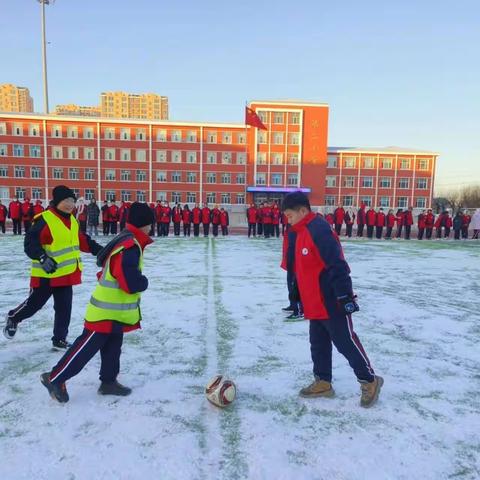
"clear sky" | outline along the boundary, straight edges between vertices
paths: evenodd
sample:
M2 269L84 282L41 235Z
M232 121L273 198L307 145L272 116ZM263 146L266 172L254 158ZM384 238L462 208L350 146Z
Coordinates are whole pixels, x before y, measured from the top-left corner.
M480 183L480 2L476 0L344 0L335 2L322 0L182 0L58 0L47 8L48 57L50 109L58 103L98 104L101 91L153 92L170 97L170 119L180 120L242 122L245 101L256 99L302 99L328 103L330 107L329 144L333 146L398 146L436 151L441 154L437 171L437 190L473 182ZM36 0L0 0L0 83L12 83L28 87L35 101L35 110L41 111L43 107L40 36L40 7Z

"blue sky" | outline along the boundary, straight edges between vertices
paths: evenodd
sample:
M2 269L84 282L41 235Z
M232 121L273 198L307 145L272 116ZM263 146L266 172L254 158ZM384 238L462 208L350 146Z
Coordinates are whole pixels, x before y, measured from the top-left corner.
M123 90L137 92L155 92L169 97L171 120L243 122L243 107L246 100L295 98L328 103L330 107L329 144L336 146L397 146L438 151L441 155L437 171L437 190L480 181L480 2L473 0L427 0L379 1L247 0L232 2L215 0L172 2L149 0L59 0L47 8L47 20L50 109L59 103L97 104L101 90ZM34 0L0 0L2 49L0 60L0 83L9 82L29 87L37 110L42 110L40 28L40 5Z

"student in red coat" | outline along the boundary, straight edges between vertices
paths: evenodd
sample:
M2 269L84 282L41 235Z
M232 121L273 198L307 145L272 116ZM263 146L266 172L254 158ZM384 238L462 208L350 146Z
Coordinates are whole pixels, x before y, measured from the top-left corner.
M375 210L371 207L370 208L366 213L367 236L370 240L371 239L373 238L373 234L374 228L376 224L376 214Z
M413 219L413 207L409 207L409 208L404 214L405 238L406 240L410 240L411 228L414 222Z
M109 235L110 231L110 224L109 207L107 201L103 201L105 202L101 208L102 220L103 234L104 236Z
M279 228L281 213L276 203L274 203L271 211L272 225L272 232L271 230L272 237L275 236L279 239L280 233L280 228Z
M22 218L25 234L29 231L33 217L33 204L31 203L29 198L26 198L22 204L21 205L21 212Z
M326 213L325 219L332 229L333 229L334 225L334 217L333 213L328 213L327 215Z
M262 217L263 229L264 237L269 239L272 235L272 210L270 206L268 204L264 203L262 209Z
M108 212L109 210L109 218L110 232L114 235L118 234L117 233L119 217L119 208L115 203L114 201L111 201L109 207Z
M194 207L192 210L192 219L194 236L197 237L199 236L201 220L202 220L202 211L197 203L195 203Z
M161 222L162 210L163 208L160 200L157 200L156 204L154 208L154 213L156 226L157 234L158 237L162 236Z
M397 225L396 238L401 238L404 222L404 214L403 209L398 209L396 213L396 219Z
M432 234L435 222L435 217L431 209L430 208L427 212L425 220L425 238L427 239L431 239Z
M382 236L382 232L385 225L385 215L383 211L383 208L380 208L376 216L376 225L375 223L376 231L376 238L381 240Z
M465 211L463 215L463 222L461 231L463 240L464 239L468 239L468 232L469 226L471 222L471 216Z
M175 237L180 235L180 226L182 219L182 211L181 207L179 203L177 203L173 210L172 215L172 219L174 226L174 233Z
M204 203L204 207L202 209L201 214L202 212L201 219L203 225L203 229L204 237L208 237L211 219L211 211L208 207L207 203Z
M253 203L252 203L248 209L246 211L246 215L248 226L248 237L249 237L253 234L254 237L256 237L256 228L257 216L258 214L257 209Z
M218 207L218 205L215 205L213 209L211 210L211 214L212 232L214 237L218 237L218 231L220 223L220 213L221 213Z
M229 217L228 213L224 208L220 208L220 223L222 232L222 236L224 236L228 235Z
M355 214L353 212L347 211L345 213L344 219L346 226L346 236L350 238L352 235L352 231L355 218Z
M339 207L335 209L334 213L333 213L335 229L336 233L340 236L341 232L341 228L344 221L345 213L345 211L342 205L339 205Z
M184 237L188 235L189 236L190 236L190 232L192 219L192 213L189 208L188 204L185 204L182 213L183 231Z
M386 226L386 232L385 239L391 240L392 231L395 225L396 217L394 214L393 210L390 209L387 214L385 222Z
M165 237L169 235L170 225L171 220L172 216L172 210L168 202L165 201L163 207L162 205L160 222L161 224L161 235Z
M8 217L12 219L13 227L13 235L21 235L21 220L22 216L21 209L21 203L16 196L13 201L9 203Z
M424 209L418 216L418 224L417 222L418 228L418 233L417 238L420 240L424 239L423 238L424 233L426 225L426 213Z
M36 202L34 206L33 207L33 215L34 217L40 213L41 213L44 211L44 207L42 205L42 201L40 200L36 200Z
M6 231L5 226L6 220L8 216L8 211L5 205L2 204L1 199L0 201L0 229L3 234L5 234Z
M357 213L357 237L363 237L363 234L364 226L366 223L366 211L365 213L366 206L363 202L360 208Z

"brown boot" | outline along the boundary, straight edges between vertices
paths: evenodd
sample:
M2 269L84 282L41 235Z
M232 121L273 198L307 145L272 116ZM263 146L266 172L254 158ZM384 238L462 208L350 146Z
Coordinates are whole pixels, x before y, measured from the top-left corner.
M335 394L334 390L332 387L331 383L323 380L316 380L308 386L301 389L299 393L301 397L309 398L320 397L325 397L332 398Z
M383 378L376 375L373 382L361 382L361 396L360 405L365 408L368 408L375 404L377 400L382 386L384 382Z

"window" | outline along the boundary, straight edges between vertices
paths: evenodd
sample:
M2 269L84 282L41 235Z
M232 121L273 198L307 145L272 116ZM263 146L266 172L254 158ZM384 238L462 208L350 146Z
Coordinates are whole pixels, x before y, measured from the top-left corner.
M288 185L292 185L297 186L298 182L298 175L296 174L289 174L288 177L288 182L287 180Z
M416 207L419 208L426 208L426 198L424 197L418 197L416 200Z
M77 168L69 168L69 179L72 180L78 180L79 178L79 169Z
M231 202L231 197L230 193L222 193L221 196L221 203L224 204L230 204Z
M271 176L271 181L272 185L282 185L283 183L283 175L278 173L273 173Z
M7 134L6 123L4 122L0 122L0 135L5 135Z
M172 130L171 133L171 141L174 142L181 142L182 138L182 134L181 130Z
M93 160L94 158L94 149L89 147L90 148L84 148L84 159L89 160Z
M15 166L14 169L14 177L17 178L24 178L25 176L25 167L21 166Z
M208 192L206 195L206 203L215 204L216 202L216 194L213 192Z
M245 203L245 195L243 194L237 194L236 197L236 203L240 205L244 205Z
M112 169L109 169L105 171L105 180L110 181L115 181L116 179L116 171Z
M158 171L157 170L156 175L157 182L167 182L167 175L166 171Z
M384 208L387 207L387 209L390 205L390 197L386 196L381 196L380 199L379 206Z
M121 152L121 160L124 161L130 161L131 157L131 154L130 149L122 149Z
M52 155L54 159L59 159L63 158L63 151L62 147L52 147Z
M363 157L363 168L369 169L373 169L375 164L375 158L371 156L365 156L367 157Z
M159 130L157 130L157 134L156 137L158 142L166 142L167 140L167 131L163 129Z
M257 157L257 164L260 165L266 165L267 163L267 161L266 152L258 152Z
M237 173L236 176L236 183L239 184L245 184L245 174L243 173Z
M403 170L407 170L410 169L411 161L411 159L409 158L401 158L400 160L399 169Z
M336 205L336 197L333 195L326 195L325 198L325 205L328 206L332 206Z
M5 144L0 144L0 156L7 156L7 145Z
M223 134L222 143L227 144L231 144L232 142L232 132L224 132Z
M231 182L231 174L229 173L222 173L221 178L221 183L224 184L230 184Z
M327 158L327 168L337 168L337 156L335 155L328 155Z
M111 127L109 128L105 128L104 137L106 139L111 140L115 139L115 128Z
M260 144L266 144L267 142L267 133L264 131L258 131L257 129L257 143Z
M246 144L246 134L244 133L238 133L237 136L237 143L240 144Z
M171 200L174 204L181 203L182 199L181 198L181 192L172 192L171 195Z
M165 201L167 200L167 196L166 192L162 191L157 191L156 194L156 200Z
M267 116L267 112L263 111L258 111L256 112L258 116L262 122L262 123L266 123L268 120Z
M400 208L406 208L408 204L408 198L403 196L397 198L397 207Z
M171 158L172 163L181 163L182 157L181 151L172 151Z
M144 191L137 191L136 194L136 201L141 202L145 202L146 200L146 192Z
M364 204L369 207L372 205L372 197L370 196L364 196L360 197L360 202Z
M216 159L217 155L216 152L208 152L207 155L207 164L214 164L216 163Z
M290 133L289 136L289 144L292 145L299 145L299 133Z
M165 150L157 150L156 153L156 161L162 163L166 163L167 159L167 151Z
M189 203L196 203L196 193L192 192L187 192L186 197L186 202Z
M36 145L32 145L29 147L30 153L30 157L37 158L39 158L41 154L41 150L40 146Z
M95 198L95 190L93 189L85 189L85 200L89 201Z
M298 153L289 153L288 156L288 164L291 165L298 165Z
M197 131L193 131L195 130L191 131L187 131L186 140L188 142L193 143L197 142Z
M141 141L142 141L146 139L146 130L144 129L137 129L136 132L136 140Z
M379 188L391 188L391 178L389 177L381 177L380 180L379 184Z
M111 160L115 160L116 154L114 153L116 153L115 149L111 148L107 148L109 149L105 149L105 159L110 161ZM124 152L128 152L128 161L130 158L130 151L128 150L122 150L122 160L124 159L123 154Z
M392 167L392 158L381 158L380 160L380 164L382 169L391 169Z
M427 171L429 168L429 160L427 159L419 159L418 162L418 170L423 171Z
M373 188L373 177L371 176L366 176L362 178L362 187L365 188Z
M336 187L336 176L326 176L326 187Z
M39 130L40 132L39 125L35 124L31 124L29 127L29 135L34 137L39 136Z
M186 179L187 183L196 183L197 179L197 175L196 172L187 172L187 176Z
M351 195L346 195L348 196L343 196L343 206L352 206L354 205L353 201L354 197Z
M274 132L273 137L273 144L277 145L281 145L284 144L284 136L283 132Z
M291 112L289 116L289 123L292 124L299 124L300 122L300 113L298 112Z
M259 185L266 185L266 173L257 173L256 176L256 184Z
M53 168L53 178L56 179L63 179L63 168Z
M206 177L206 183L211 183L209 184L216 183L216 173L211 172L207 172Z
M85 169L84 174L85 181L86 180L94 180L95 178L95 170L93 169Z
M272 165L282 165L283 163L283 154L281 153L274 153L273 152L271 161Z
M236 157L236 161L237 165L245 165L247 156L246 152L237 152Z
M84 127L83 130L83 138L86 139L93 139L93 128L91 127Z
M105 197L106 201L115 201L115 192L113 191L107 190L105 193Z
M356 157L343 157L343 164L344 168L355 168L356 161Z
M120 132L120 139L123 140L130 140L130 128L122 128Z
M121 170L121 174L120 177L121 181L131 181L131 174L130 170Z
M32 199L34 200L38 200L42 198L42 189L40 188L32 188Z
M40 167L31 167L31 178L36 178L36 179L40 178L41 172L41 171Z
M23 157L24 155L24 146L22 145L14 145L13 148L13 156L18 157Z
M78 148L76 147L68 147L68 159L72 159L73 160L78 159Z
M222 155L222 164L231 164L232 162L232 153L230 152L223 152Z
M401 189L408 189L409 187L409 178L399 178L398 184L398 188Z
M273 117L273 123L276 124L283 124L284 122L284 113L282 112L274 112Z
M146 150L136 150L136 161L141 162L145 162L146 160Z
M171 174L171 179L172 182L177 183L181 182L181 172L177 171L173 171Z
M343 178L343 186L346 187L350 187L350 188L355 186L355 177L353 176L346 176L344 177Z
M19 200L24 200L26 195L26 192L25 188L20 187L16 187L15 190L15 196L17 196Z
M193 151L188 151L186 157L186 162L190 164L198 163L197 162L197 152Z
M56 125L52 127L52 137L62 137L62 128L60 125Z
M78 138L78 128L75 126L68 126L67 129L67 137L70 138Z
M416 182L416 188L419 189L427 189L428 187L428 179L426 178L418 178Z
M147 179L147 172L144 170L137 170L136 173L136 181L139 182L145 182Z
M16 122L13 126L13 135L16 136L22 136L23 134L23 126L20 124L16 124Z
M217 133L213 131L209 131L208 133L207 131L207 139L206 143L217 143Z

